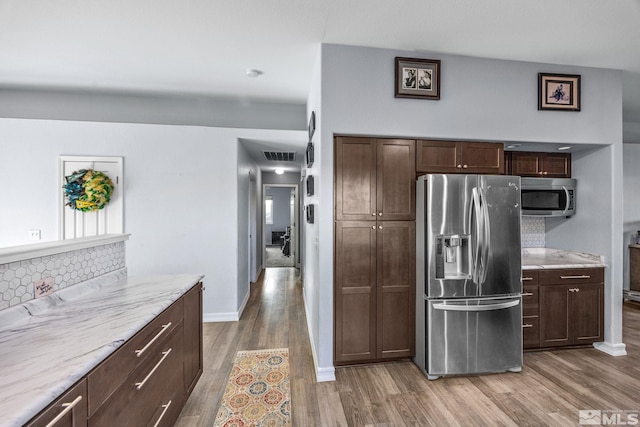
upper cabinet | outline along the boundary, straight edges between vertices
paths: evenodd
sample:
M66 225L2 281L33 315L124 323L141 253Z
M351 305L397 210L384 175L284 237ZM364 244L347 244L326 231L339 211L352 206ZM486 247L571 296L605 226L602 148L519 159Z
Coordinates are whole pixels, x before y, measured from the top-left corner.
M384 139L353 137L335 137L335 219L339 221L346 220L415 220L415 140Z
M418 173L455 173L478 174L504 174L504 147L502 143L480 142L464 142L429 140L417 140L417 154L416 169Z
M507 168L507 174L528 177L571 178L571 153L553 153L531 152L505 152Z

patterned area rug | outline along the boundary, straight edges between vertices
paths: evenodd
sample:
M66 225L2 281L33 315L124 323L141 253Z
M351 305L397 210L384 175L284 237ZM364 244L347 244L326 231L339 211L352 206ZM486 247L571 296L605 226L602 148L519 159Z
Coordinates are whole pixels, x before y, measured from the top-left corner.
M238 351L215 422L215 427L270 427L291 426L290 390L289 375L289 357L288 348L251 351Z

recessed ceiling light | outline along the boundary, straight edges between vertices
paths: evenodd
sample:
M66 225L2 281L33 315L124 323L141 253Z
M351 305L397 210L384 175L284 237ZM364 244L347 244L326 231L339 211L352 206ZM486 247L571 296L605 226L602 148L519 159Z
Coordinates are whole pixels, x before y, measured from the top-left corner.
M259 70L255 69L247 69L246 72L247 77L255 78L258 77L263 74L263 72Z
M279 175L280 175L284 174L284 170L280 168L276 169L275 168L275 173Z
M557 150L562 151L569 150L573 147L571 146L565 146L557 148Z

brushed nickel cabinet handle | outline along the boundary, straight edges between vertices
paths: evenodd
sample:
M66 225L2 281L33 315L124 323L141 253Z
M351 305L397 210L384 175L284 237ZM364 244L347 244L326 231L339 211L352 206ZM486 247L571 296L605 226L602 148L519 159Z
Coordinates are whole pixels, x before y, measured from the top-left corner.
M172 321L168 323L162 326L162 327L160 331L141 349L137 350L135 350L137 357L140 357L157 339L172 325Z
M522 277L521 280L524 281L530 281L534 279L531 277Z
M461 163L460 165L459 163L456 167L461 169L462 167Z
M561 279L588 279L592 277L589 275L574 275L572 276L560 276Z
M371 213L372 216L376 216L376 213L374 212Z
M534 326L530 324L523 324L522 327L525 328L531 328Z
M535 294L528 292L526 293L524 293L520 294L524 297L525 296L532 296Z
M48 427L52 427L69 412L82 400L82 396L77 396L72 402L68 403L63 403L61 406L65 408L52 420L45 426Z
M461 166L466 169L467 167L468 169L468 165L464 164L466 165Z
M167 351L163 352L162 351L163 356L153 368L141 382L139 382L135 383L136 388L137 390L141 390L144 385L154 373L157 369L171 352L172 350L170 347Z
M382 230L384 228L382 226L378 226L379 230Z
M378 214L378 216L381 216L379 217L383 216L383 212L381 210Z
M163 410L153 427L157 427L160 423L168 409L172 402L171 399L167 404L160 406L164 409Z

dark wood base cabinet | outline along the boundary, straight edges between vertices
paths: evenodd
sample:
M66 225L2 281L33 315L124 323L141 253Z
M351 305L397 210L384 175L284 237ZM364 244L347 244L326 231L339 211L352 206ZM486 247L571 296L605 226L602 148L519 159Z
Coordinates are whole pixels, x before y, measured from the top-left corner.
M523 274L523 344L525 349L539 349L587 345L604 340L604 268L581 268L579 269L542 269L532 273L525 270ZM528 276L537 277L538 285L525 281ZM538 313L535 313L533 301L537 295Z
M48 425L62 409L61 404L75 402L73 407L52 426L59 427L67 426L80 427L173 426L202 372L202 284L199 283L179 299L108 357L62 397L52 404L26 426L35 427Z

